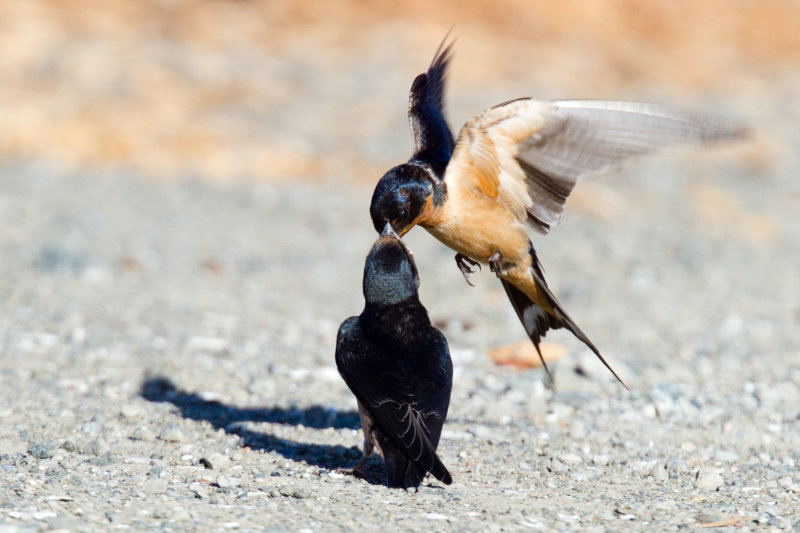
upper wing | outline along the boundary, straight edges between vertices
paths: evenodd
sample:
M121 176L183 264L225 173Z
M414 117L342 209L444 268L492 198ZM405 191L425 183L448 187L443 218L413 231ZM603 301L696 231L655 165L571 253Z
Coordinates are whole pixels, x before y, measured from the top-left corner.
M369 341L363 333L356 318L352 318L342 324L337 338L336 361L338 370L353 393L368 410L376 425L400 452L448 485L452 480L451 476L437 455L435 449L449 403L450 387L420 385L420 380L411 380L397 369L389 357L378 352L379 348ZM435 442L431 442L431 427L438 428L435 437ZM450 367L448 379L452 380L452 367Z
M534 228L544 234L559 221L566 199L579 180L609 171L634 156L650 153L665 146L696 144L741 137L747 132L744 128L667 106L643 103L608 101L539 101L523 98L498 105L474 117L462 128L444 183L460 182L464 185L475 187L492 197L522 220L528 219Z
M444 91L447 67L451 56L452 44L444 47L446 36L436 53L430 66L426 72L417 76L413 83L410 91L408 116L414 143L414 154L411 158L430 163L437 175L441 177L453 151L454 142L452 134L444 117Z

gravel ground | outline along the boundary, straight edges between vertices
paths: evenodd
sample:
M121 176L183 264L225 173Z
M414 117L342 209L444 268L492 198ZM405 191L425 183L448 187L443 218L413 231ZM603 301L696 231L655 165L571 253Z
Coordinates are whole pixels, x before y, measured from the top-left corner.
M670 530L715 525L725 530L800 530L800 268L797 180L788 170L764 177L728 151L724 156L676 155L635 163L620 174L582 185L559 228L535 241L551 285L569 311L632 388L627 393L576 339L558 331L547 338L564 345L568 354L552 364L553 383L540 371L494 366L485 350L525 338L499 284L485 268L468 288L448 251L420 229L406 237L421 269L421 299L449 339L455 366L453 398L439 453L455 479L453 486L425 485L416 493L383 488L381 460L371 459L367 480L352 477L347 469L357 461L361 440L354 399L334 369L334 339L340 321L360 311L362 262L375 237L366 213L373 181L243 185L148 181L132 175L65 174L36 163L0 167L0 531L221 531L454 530L465 531L574 530ZM615 214L599 216L598 204Z
M792 2L679 4L615 2L600 11L551 2L532 15L528 3L508 2L491 14L482 2L395 3L345 2L335 16L320 18L317 4L300 5L297 13L276 2L128 2L102 9L90 1L65 9L52 2L0 3L6 24L0 42L4 79L0 94L0 531L372 531L671 530L675 529L800 531L800 105ZM488 106L514 96L627 98L661 101L740 115L760 133L753 142L705 153L675 153L631 164L618 174L579 185L562 222L548 237L533 236L549 282L564 306L632 389L625 391L580 342L562 331L547 336L567 353L551 364L552 382L539 370L495 366L486 351L526 339L501 287L486 268L466 286L450 252L419 228L405 238L420 265L422 301L448 338L455 367L452 401L439 452L455 480L452 486L424 485L418 493L385 489L380 458L370 460L367 480L350 476L362 444L355 401L334 367L334 339L341 320L360 312L362 263L375 238L366 207L379 172L408 156L410 141L405 122L406 90L452 25L459 40L447 99L453 127Z

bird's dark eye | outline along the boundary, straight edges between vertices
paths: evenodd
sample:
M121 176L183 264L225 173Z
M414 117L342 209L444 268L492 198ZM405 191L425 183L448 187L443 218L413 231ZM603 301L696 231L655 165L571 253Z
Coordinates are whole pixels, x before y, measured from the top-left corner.
M400 213L400 219L405 220L408 216L408 210L406 209L402 209Z

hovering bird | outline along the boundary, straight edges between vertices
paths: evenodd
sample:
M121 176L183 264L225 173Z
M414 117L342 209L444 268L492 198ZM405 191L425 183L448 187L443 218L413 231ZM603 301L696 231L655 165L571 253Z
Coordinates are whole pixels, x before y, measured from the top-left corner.
M561 306L546 284L540 264L526 228L546 234L560 219L567 198L579 180L610 171L632 156L647 154L665 146L699 144L744 136L745 129L663 105L630 102L578 100L547 101L519 98L494 106L467 121L455 142L443 113L445 80L452 47L442 42L428 70L416 77L411 87L408 114L414 142L414 153L408 161L389 170L377 183L369 209L376 231L381 232L387 221L401 237L417 224L456 252L455 260L468 284L474 266L487 263L498 277L544 365L539 343L549 329L566 328L586 344L621 383L620 379L594 345Z
M390 225L386 224L384 230L367 257L364 271L363 288L365 307L360 316L345 319L338 332L335 359L340 374L357 399L364 437L364 454L354 470L358 473L375 446L385 461L387 486L409 489L418 487L428 472L445 484L452 484L452 477L437 455L436 450L449 406L453 369L446 340L442 333L432 325L426 310L418 299L419 276L412 255L400 241Z

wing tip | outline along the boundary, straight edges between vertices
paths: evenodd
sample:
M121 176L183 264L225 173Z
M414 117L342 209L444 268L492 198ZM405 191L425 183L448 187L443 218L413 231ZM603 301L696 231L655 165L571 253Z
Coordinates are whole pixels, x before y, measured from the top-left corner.
M428 70L430 71L443 65L446 66L452 56L454 44L455 44L457 38L450 39L450 36L453 31L453 27L452 25L445 35L435 53ZM449 40L450 42L445 47L445 45Z
M702 143L710 143L724 141L749 140L755 136L755 131L749 126L743 123L733 123L715 122L715 127L708 136L702 139Z
M437 454L434 451L434 463L429 471L434 477L446 485L451 485L453 481L451 474L445 466L441 461Z

